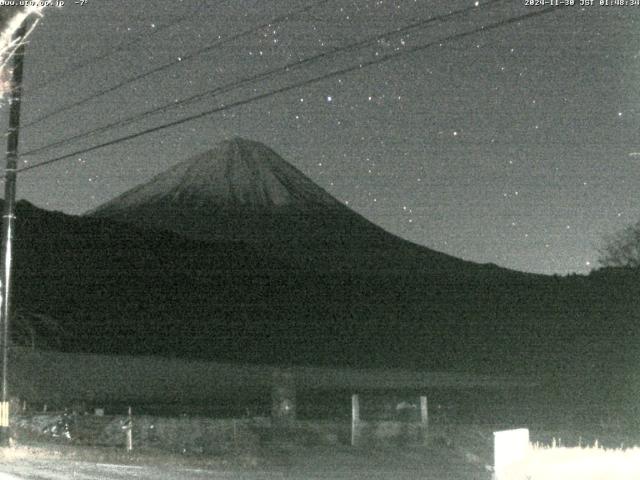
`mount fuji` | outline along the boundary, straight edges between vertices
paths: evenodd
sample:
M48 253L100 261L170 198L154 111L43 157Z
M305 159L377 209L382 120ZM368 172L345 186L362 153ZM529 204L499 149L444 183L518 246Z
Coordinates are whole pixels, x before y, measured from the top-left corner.
M406 241L387 232L344 205L265 145L241 138L221 142L209 151L177 164L144 184L140 185L87 213L88 217L109 219L147 229L170 231L192 240L214 242L240 242L300 265L322 258L335 268L339 265L346 268L355 261L364 261L373 269L381 267L396 268L405 266L402 253L428 257L429 269L439 269L444 262L449 270L472 264Z

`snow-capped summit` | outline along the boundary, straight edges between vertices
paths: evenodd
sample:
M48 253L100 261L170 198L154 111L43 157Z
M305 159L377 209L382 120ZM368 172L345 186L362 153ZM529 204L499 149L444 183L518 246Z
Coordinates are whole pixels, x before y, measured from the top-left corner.
M288 239L293 235L321 236L325 235L336 236L336 227L344 234L353 223L377 229L362 217L346 207L272 150L261 143L240 138L236 138L220 143L212 149L178 164L149 181L130 190L86 214L90 216L108 218L145 227L174 231L190 238L209 240L241 240Z
M123 194L93 211L93 215L103 216L126 215L128 210L157 202L166 202L178 205L215 210L252 210L256 211L275 210L285 207L289 209L304 211L320 207L335 207L339 202L272 150L261 143L236 137L220 143L213 149L182 162L155 177L150 181Z

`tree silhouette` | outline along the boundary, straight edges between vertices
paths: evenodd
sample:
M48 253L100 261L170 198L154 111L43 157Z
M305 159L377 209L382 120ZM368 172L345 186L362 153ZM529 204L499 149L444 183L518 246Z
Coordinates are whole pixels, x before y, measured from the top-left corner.
M613 234L605 237L603 246L598 250L599 256L599 263L604 267L629 267L636 268L640 267L640 221L628 226Z
M36 26L45 6L18 6L2 5L0 8L0 70L5 70L9 60L15 52L20 43L26 39ZM19 30L24 25L25 31L21 38L15 38L14 36ZM39 1L33 3L40 5Z
M23 13L26 9L24 6L18 6L4 5L0 7L0 29L4 30L11 19L17 15Z

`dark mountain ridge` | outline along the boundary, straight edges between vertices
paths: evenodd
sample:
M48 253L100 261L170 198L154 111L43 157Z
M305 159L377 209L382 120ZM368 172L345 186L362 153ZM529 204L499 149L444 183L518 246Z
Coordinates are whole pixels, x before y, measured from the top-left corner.
M234 140L177 167L81 218L42 210L23 201L18 204L16 245L15 304L19 309L56 318L64 335L57 343L65 351L162 355L258 363L414 368L444 370L531 372L588 369L592 372L631 365L638 348L638 272L603 271L589 276L561 277L527 274L461 260L403 240L389 234L343 206L293 168L285 168L275 156L267 170L253 162L266 152L251 142ZM212 180L227 181L249 171L253 180L240 185L217 186L212 190L225 193L213 201L206 193ZM205 167L222 154L227 155L208 174ZM238 236L235 228L239 223L248 229ZM265 225L278 225L273 231L264 231ZM203 219L197 212L210 212ZM252 191L262 184L262 193Z

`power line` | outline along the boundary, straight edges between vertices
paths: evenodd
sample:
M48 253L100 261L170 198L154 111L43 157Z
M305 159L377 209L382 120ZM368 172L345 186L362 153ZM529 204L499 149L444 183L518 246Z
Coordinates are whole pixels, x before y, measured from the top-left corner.
M290 85L229 104L225 105L158 126L149 128L142 131L112 140L67 154L36 164L20 168L19 172L33 169L101 148L134 139L138 137L205 117L223 111L295 89L304 86L319 82L326 79L341 75L373 65L379 64L401 56L409 55L443 43L453 41L478 33L491 30L526 19L539 16L563 7L551 7L500 21L486 26L482 26L475 29L446 37L442 39L379 58L365 62L320 76Z
M17 172L23 172L55 163L73 157L109 146L134 139L142 136L206 117L216 113L247 104L301 87L305 86L371 66L383 63L399 57L408 55L448 42L455 41L479 33L485 32L528 19L540 16L555 10L560 10L563 6L554 6L535 11L482 26L475 29L446 37L423 45L412 47L406 50L348 67L310 79L280 88L242 100L241 100L161 125L153 127L90 147L81 149L40 163L20 168Z
M330 1L328 0L320 0L301 8L279 16L267 22L225 38L220 39L212 44L184 56L177 57L178 59L162 65L124 80L113 86L105 89L72 103L54 110L44 115L39 118L24 125L27 128L38 124L58 114L84 104L96 98L100 97L117 90L129 84L143 79L174 66L193 59L202 54L212 51L229 42L231 42L249 34L254 33L275 23L283 22L293 15L298 15Z
M174 27L195 16L207 5L204 1L195 11L178 18L173 21L155 28L152 32L145 33L137 36L131 40L123 42L114 48L109 48L104 52L88 59L83 62L76 63L70 66L57 75L38 84L33 87L30 92L33 93L58 81L73 72L78 71L103 60L115 54L125 50L132 46L137 46L141 40L155 35L167 29Z
M191 96L176 102L170 102L160 106L85 132L80 133L53 143L24 152L21 156L29 156L64 145L73 141L83 138L117 127L122 127L143 119L148 116L182 106L208 96L214 96L234 90L248 83L264 79L279 73L287 73L292 70L335 54L364 47L373 45L380 40L393 36L403 34L439 21L445 21L451 18L473 11L477 11L478 7L471 6L442 15L432 17L418 21L402 27L398 27L390 31L379 34L348 45L334 48L328 51L263 72L238 81L229 83ZM501 3L506 0L489 0L480 6L489 6L496 3Z

